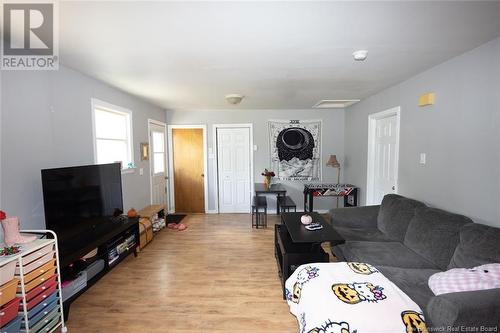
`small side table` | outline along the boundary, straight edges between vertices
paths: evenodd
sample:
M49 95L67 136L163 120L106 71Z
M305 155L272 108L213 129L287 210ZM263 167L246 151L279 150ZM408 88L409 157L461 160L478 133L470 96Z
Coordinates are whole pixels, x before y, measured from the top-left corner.
M314 206L314 197L333 197L337 198L343 197L344 201L344 207L354 207L358 205L358 188L353 185L347 184L320 184L311 183L307 184L304 184L304 188L303 192L304 196L304 211L313 212Z
M282 196L286 196L286 191L285 187L281 184L277 183L278 184L272 184L268 187L267 187L262 183L255 183L254 186L255 194L256 196L260 196L269 194L276 195L278 199ZM279 201L277 200L277 204L276 213L278 216L280 213Z

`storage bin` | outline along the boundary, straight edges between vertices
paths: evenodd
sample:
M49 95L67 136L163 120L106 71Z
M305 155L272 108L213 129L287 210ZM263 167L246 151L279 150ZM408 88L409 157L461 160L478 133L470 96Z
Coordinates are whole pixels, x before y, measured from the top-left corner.
M4 285L5 284L14 278L14 274L16 266L17 261L13 261L8 263L1 267L0 268L0 285Z
M0 327L2 327L8 323L16 317L18 313L18 309L20 302L21 298L14 298L14 299L0 308Z
M52 268L45 273L34 279L30 282L26 284L25 285L25 292L29 292L40 284L44 282L51 277L56 273L56 268ZM20 287L18 287L18 288L18 293L22 292Z
M62 288L62 300L64 301L68 299L87 286L87 276L86 271L83 271L78 274L77 278L71 281Z
M60 325L60 318L61 317L57 316L55 318L51 320L48 324L41 329L34 333L45 333L50 331L59 325Z
M85 270L85 271L87 275L87 281L89 281L97 275L104 270L105 266L105 262L103 259L99 259L89 265Z
M45 273L50 270L50 269L55 267L55 260L52 260L48 262L37 268L33 270L29 273L24 275L24 280L25 284L28 283L37 277Z
M47 254L52 251L54 247L52 243L34 252L23 257L22 258L22 262L25 267L27 265L39 258L46 255Z
M15 279L13 279L8 282L0 287L0 306L2 306L9 302L15 298L16 294L17 287L19 280Z
M49 304L41 311L40 311L35 315L31 318L29 319L29 323L32 328L35 325L47 315L55 309L56 309L58 305L59 305L57 301L54 301ZM25 324L24 320L22 320L21 325L22 328L25 328Z
M46 290L47 288L56 283L57 278L56 274L49 278L44 282L35 288L30 291L31 292L26 293L26 300L29 301L39 294Z
M42 302L37 305L30 310L28 312L28 318L31 319L41 311L47 307L51 304L55 302L58 304L59 301L58 292L54 292Z
M29 273L33 270L37 268L51 260L54 259L54 252L52 251L44 255L36 260L31 262L30 264L24 266L23 270L24 274L28 274ZM19 267L16 267L16 271L15 273L16 275L20 275L20 271Z
M6 325L4 327L0 328L0 333L18 333L20 330L22 318L22 316L17 316L16 318Z
M59 310L57 307L56 309L55 309L45 316L34 325L30 325L30 332L43 332L44 327L50 327L48 326L55 322L56 323L60 321ZM22 333L25 330L21 330ZM53 327L55 326L50 326Z
M27 309L30 310L35 306L46 299L47 298L56 291L57 287L57 283L53 283L55 284L50 285L45 291L34 297L34 298L27 302Z

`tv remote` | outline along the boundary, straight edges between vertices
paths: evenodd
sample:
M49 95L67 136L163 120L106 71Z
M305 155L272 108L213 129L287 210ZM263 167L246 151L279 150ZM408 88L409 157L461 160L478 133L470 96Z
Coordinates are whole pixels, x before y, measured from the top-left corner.
M323 228L323 226L318 224L319 225L315 226L310 225L306 226L306 229L310 231L319 230Z

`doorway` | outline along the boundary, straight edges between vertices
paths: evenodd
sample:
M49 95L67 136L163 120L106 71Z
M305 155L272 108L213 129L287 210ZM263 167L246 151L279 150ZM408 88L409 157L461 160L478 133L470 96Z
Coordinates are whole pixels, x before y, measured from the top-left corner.
M207 193L206 174L207 167L206 162L206 125L172 125L168 126L169 146L169 156L170 196L170 202L171 212L182 213L205 213L207 209L206 204Z
M165 123L149 119L148 121L149 143L150 167L150 185L151 191L150 195L151 199L151 204L167 205L167 182L166 157L166 125Z
M250 211L253 186L253 124L224 124L222 125L214 125L214 141L216 149L216 169L218 209L219 213L249 213Z
M366 205L375 205L380 204L385 194L398 193L399 144L400 130L400 107L396 107L391 109L377 113L369 115L368 142L367 184L367 192Z

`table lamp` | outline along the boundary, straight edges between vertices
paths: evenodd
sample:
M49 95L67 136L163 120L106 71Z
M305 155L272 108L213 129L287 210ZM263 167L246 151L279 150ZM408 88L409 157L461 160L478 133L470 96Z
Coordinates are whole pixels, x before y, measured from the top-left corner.
M340 171L341 167L339 162L338 161L336 157L336 155L330 155L329 160L328 160L326 165L334 168L338 168L338 177L337 184L340 184Z

